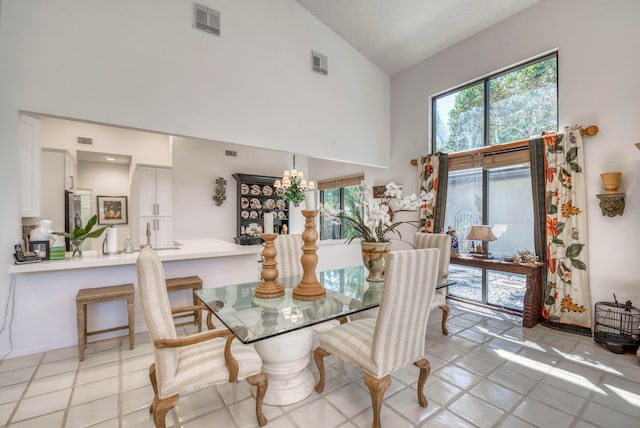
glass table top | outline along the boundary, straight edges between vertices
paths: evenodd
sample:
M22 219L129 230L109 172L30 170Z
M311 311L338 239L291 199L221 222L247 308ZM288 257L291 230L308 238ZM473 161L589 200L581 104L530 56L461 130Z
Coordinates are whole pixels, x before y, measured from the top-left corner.
M353 267L331 270L317 273L316 277L326 290L326 297L309 301L294 299L292 295L293 288L300 282L302 275L278 278L285 290L284 296L273 298L258 298L254 296L254 290L261 281L195 290L195 294L236 337L244 343L250 343L352 314L378 306L380 302L383 282L366 282L367 270L361 265ZM441 280L436 288L443 288L456 282L450 280Z

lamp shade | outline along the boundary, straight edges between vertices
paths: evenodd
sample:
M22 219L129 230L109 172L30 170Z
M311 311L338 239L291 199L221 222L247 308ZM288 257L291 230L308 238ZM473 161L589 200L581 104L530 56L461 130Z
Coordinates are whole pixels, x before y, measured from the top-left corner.
M470 231L465 239L468 240L493 241L497 239L495 235L494 235L492 231L491 226L487 225L473 225Z

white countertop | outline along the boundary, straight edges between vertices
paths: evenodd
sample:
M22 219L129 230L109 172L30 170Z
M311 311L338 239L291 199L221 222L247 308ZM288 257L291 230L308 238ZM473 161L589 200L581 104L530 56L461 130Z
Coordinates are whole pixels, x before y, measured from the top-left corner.
M176 242L178 249L157 249L157 253L162 261L174 261L226 257L242 255L255 255L257 263L257 257L263 246L256 245L244 246L215 239L183 239ZM100 251L92 251L84 251L81 257L72 258L70 252L66 253L64 260L47 260L31 264L13 265L9 266L9 273L25 273L54 271L128 265L135 264L140 251L129 253L122 253L115 255L103 255Z

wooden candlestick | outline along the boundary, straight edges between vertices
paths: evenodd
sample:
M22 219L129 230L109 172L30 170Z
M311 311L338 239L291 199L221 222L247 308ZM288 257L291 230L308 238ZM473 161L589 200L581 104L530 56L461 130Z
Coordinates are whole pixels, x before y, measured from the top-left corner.
M300 300L314 300L324 298L326 294L326 290L317 280L315 271L318 261L316 242L318 238L318 234L315 225L315 219L319 210L302 210L301 212L306 219L305 228L302 234L302 239L304 243L302 247L303 253L301 257L301 262L303 269L303 276L301 282L294 288L292 293L294 298Z
M278 234L262 234L261 236L265 242L265 246L262 252L263 259L261 274L262 282L255 288L254 293L256 297L263 298L272 298L279 297L284 295L284 288L280 282L276 281L278 276L277 263L275 259L277 252L273 241L278 237Z

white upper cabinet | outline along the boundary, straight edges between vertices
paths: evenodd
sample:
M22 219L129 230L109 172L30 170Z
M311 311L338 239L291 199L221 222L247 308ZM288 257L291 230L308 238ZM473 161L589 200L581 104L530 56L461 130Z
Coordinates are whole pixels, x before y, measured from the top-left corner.
M155 247L161 247L173 245L172 234L172 168L149 166L137 166L133 177L131 193L132 201L132 234L135 246L147 244L147 224L149 228L149 243Z
M19 156L19 175L20 197L20 208L22 217L39 217L41 214L41 182L40 178L41 172L40 138L41 126L41 120L21 114L19 123L18 134Z
M137 201L139 212L139 216L171 216L172 210L172 170L168 168L150 167L137 167L134 179L135 196L137 197Z

